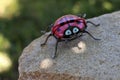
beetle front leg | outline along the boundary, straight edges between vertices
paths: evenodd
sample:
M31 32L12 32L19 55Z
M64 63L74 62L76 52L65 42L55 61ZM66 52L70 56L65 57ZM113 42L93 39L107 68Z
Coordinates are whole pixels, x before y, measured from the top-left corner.
M93 36L92 37L92 33L91 35L88 31L83 31L83 33L86 33L90 36L95 40L100 40L102 39L98 39Z
M95 26L95 27L100 26L100 24L96 24L90 21L86 21L86 23L89 23Z
M57 41L55 45L55 51L53 55L52 54L52 59L55 59L57 55L57 47L59 42L60 42L58 38Z
M53 35L51 34L49 34L46 39L45 42L40 45L43 46L46 44L46 43L49 37Z

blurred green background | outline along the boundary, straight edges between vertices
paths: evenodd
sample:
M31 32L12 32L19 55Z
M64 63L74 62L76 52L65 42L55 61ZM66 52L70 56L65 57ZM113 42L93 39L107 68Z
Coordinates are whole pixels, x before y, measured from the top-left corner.
M41 36L42 35L40 32L41 30L45 30L46 27L55 21L55 20L63 15L68 14L78 14L85 13L87 14L87 18L89 18L101 15L107 13L113 12L114 11L118 11L120 8L120 0L0 0L0 80L17 80L18 78L18 59L21 54L23 49L33 40Z

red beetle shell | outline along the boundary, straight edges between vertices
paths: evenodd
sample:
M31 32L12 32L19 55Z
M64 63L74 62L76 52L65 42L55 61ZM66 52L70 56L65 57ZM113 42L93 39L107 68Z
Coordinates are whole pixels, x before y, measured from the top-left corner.
M86 27L85 19L74 15L66 15L64 16L63 16L56 20L52 28L51 29L52 33L55 37L60 39L63 38L64 34L64 31L70 26L74 26L78 27L81 31L85 29Z

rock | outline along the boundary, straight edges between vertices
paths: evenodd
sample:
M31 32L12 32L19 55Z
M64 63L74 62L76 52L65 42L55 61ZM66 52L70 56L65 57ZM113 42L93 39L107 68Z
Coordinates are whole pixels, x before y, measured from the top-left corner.
M23 52L19 59L19 79L17 80L120 80L120 11L109 14L106 14L101 16L90 19L90 21L92 21L96 23L100 23L100 26L98 27L94 27L90 24L87 25L89 26L87 30L93 35L96 37L102 39L99 41L93 40L91 37L86 34L82 37L78 39L71 41L67 43L63 42L60 42L58 46L58 50L57 52L58 56L54 59L51 59L51 56L54 52L55 44L56 40L52 37L50 37L48 41L46 46L42 47L41 48L40 44L43 43L49 33L47 33L39 38L35 40L23 50Z

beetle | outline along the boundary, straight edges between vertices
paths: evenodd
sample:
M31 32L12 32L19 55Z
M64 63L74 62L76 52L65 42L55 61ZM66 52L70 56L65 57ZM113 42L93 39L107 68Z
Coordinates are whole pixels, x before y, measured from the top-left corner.
M67 42L75 39L82 36L84 32L85 33L86 33L90 36L95 40L101 40L99 39L98 39L91 35L91 33L90 33L86 30L87 26L88 23L92 24L92 25L97 27L98 26L101 24L96 24L90 21L85 20L85 16L86 16L85 14L81 16L74 15L70 14L66 15L65 15L57 19L54 23L55 24L51 24L50 26L51 30L51 32L47 37L44 43L41 44L41 46L45 45L46 44L48 39L50 36L54 36L57 41L56 42L54 55L52 56L53 60L57 55L56 56L58 43L63 41Z

